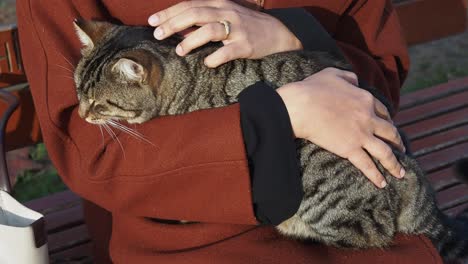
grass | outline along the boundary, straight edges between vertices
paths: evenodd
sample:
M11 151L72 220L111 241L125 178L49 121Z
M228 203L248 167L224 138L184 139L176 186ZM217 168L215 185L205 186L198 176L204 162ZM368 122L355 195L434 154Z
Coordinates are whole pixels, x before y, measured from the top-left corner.
M26 171L21 174L16 183L14 187L14 196L19 202L24 202L39 198L58 192L66 190L67 188L60 179L60 178L55 168L51 167L51 168L44 171L35 172L31 171Z
M31 151L29 154L32 160L47 164L44 169L39 171L27 170L22 173L18 178L13 190L14 197L20 202L24 202L46 196L58 192L66 190L67 188L61 180L55 168L51 164L44 144L37 144Z
M0 0L0 24L4 23L7 24L16 23L16 16L15 12L16 10L15 5L16 1L14 0Z
M427 73L426 77L422 77L420 76L416 78L408 85L404 85L401 91L402 94L413 92L422 89L447 82L454 79L468 76L468 68L450 67L439 65L436 68ZM422 71L424 71L425 64L421 64Z

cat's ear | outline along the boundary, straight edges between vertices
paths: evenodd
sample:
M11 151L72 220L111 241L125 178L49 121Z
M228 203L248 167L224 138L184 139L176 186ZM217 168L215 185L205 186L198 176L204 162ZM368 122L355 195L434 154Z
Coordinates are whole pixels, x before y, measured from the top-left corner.
M143 66L135 61L131 59L125 58L120 58L114 65L112 69L118 72L122 75L128 80L142 82L145 78L145 70Z
M89 21L81 19L75 19L73 23L78 37L83 46L81 51L83 55L89 54L95 46L105 35L114 25L106 22L93 21Z

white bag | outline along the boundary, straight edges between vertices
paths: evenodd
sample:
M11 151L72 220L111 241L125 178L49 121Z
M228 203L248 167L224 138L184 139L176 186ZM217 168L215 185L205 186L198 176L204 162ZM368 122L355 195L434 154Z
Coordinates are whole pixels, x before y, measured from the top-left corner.
M48 258L47 235L45 232L45 222L42 215L22 205L13 198L5 191L0 191L0 264L48 264Z
M9 193L11 189L5 158L4 145L5 127L8 119L16 108L18 104L16 97L7 92L0 90L0 100L8 102L8 108L1 118L0 123L0 264L45 264L49 263L48 257L47 236L45 229L45 223L43 215L24 206L14 199Z

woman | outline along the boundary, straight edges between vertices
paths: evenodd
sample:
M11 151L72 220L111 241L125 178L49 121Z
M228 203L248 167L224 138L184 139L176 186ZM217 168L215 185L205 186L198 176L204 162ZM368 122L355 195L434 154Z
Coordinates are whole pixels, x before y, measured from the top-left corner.
M17 8L22 52L45 142L51 157L67 185L74 191L93 203L87 203L88 226L95 242L97 263L109 263L108 252L115 263L359 263L367 261L380 262L414 263L417 256L419 262L440 263L440 257L425 237L397 237L395 246L388 250L349 251L292 241L278 235L271 226L288 218L296 210L302 195L297 167L293 153L293 136L308 139L349 160L364 172L377 187L384 188L385 183L367 153L374 156L398 178L405 175L386 142L402 148L399 135L391 124L387 109L377 100L355 86L359 84L377 87L397 106L400 86L406 74L408 60L395 12L389 1L312 1L291 1L268 0L255 3L267 9L285 7L306 7L307 13L300 9L273 10L262 13L228 1L199 0L179 4L175 1L143 1L131 2L115 0L43 1L19 0ZM125 159L118 144L108 141L101 147L101 134L79 118L76 107L77 103L72 80L62 75L71 74L63 69L69 60L76 62L79 57L79 44L70 21L76 18L113 20L132 25L150 24L155 27L155 38L162 39L193 25L202 26L186 36L175 51L182 56L208 41L222 41L226 45L205 59L207 67L215 67L229 60L241 57L257 58L281 51L303 49L323 50L345 56L353 65L356 74L335 69L328 69L313 75L301 82L289 84L274 91L262 83L249 87L240 97L239 104L223 108L196 112L182 116L158 118L140 126L138 130L156 144L156 148L137 143L126 137L120 138L125 148ZM188 225L170 225L172 218L201 222Z

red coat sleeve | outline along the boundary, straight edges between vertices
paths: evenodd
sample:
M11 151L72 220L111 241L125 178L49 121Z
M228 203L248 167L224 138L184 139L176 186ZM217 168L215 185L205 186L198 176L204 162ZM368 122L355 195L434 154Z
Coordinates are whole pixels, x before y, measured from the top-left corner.
M135 11L140 14L138 23L143 24L149 12L155 11L154 2L152 8L145 7L146 1L132 1L132 11L123 5L108 5L115 9L109 9L99 1L55 1L53 5L45 1L19 0L17 4L18 22L23 59L44 139L53 162L65 182L74 192L112 212L123 212L136 216L197 221L248 224L256 224L252 206L250 179L240 124L239 105L197 112L185 115L159 118L135 127L154 144L154 146L125 135L119 135L120 144L108 136L102 137L98 127L91 125L80 119L77 113L77 100L71 71L79 56L79 44L71 24L75 17L117 19L124 21L129 17L135 20ZM121 17L110 17L120 11Z
M393 103L395 110L398 108L400 87L406 77L409 66L409 59L407 51L406 43L402 35L400 26L396 12L393 7L390 0L375 0L371 1L359 0L347 1L348 2L340 16L339 22L336 26L332 35L337 41L344 54L353 65L356 72L360 79L364 80L372 86L382 91Z

